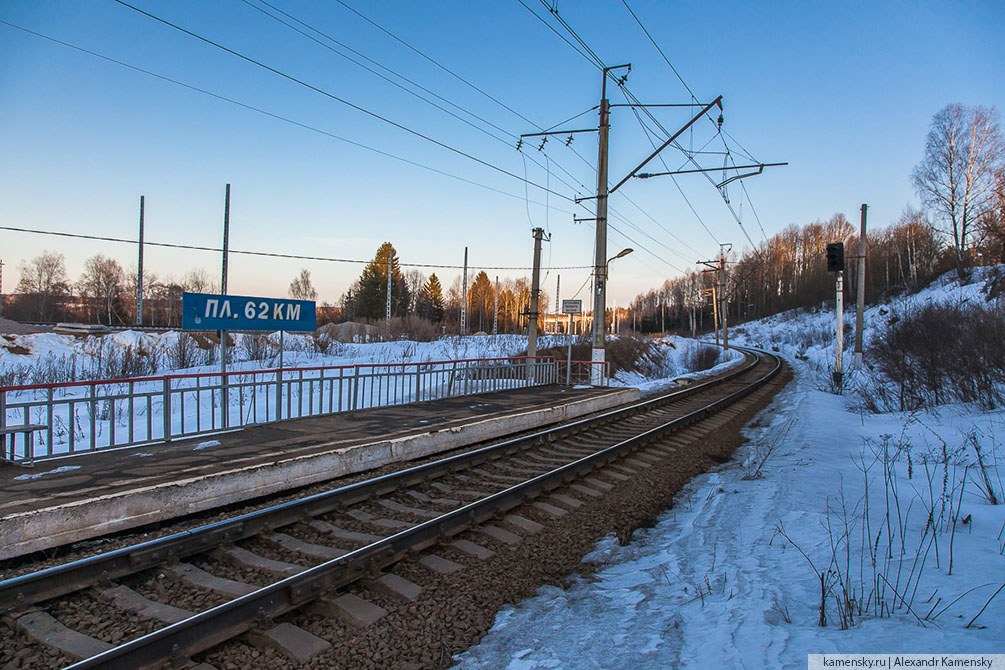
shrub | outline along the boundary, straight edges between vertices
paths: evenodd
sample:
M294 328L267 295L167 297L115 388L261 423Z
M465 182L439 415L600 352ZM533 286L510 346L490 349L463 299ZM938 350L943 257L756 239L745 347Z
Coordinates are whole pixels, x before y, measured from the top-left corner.
M263 361L271 357L277 349L272 343L267 336L259 334L254 335L250 334L244 334L239 341L239 345L243 359L250 361Z
M870 348L879 370L892 388L885 391L892 402L889 409L910 410L952 402L976 402L986 409L991 409L1001 404L1005 398L1005 349L1000 345L1005 339L1005 314L976 305L946 305L928 304L899 318L892 317L883 337L876 339ZM880 397L884 394L869 388L869 393Z
M717 347L710 345L699 343L690 348L685 358L685 363L689 371L694 372L704 371L710 369L716 365L719 359L720 351Z
M179 369L191 367L202 362L202 357L200 354L200 346L190 334L182 332L178 334L177 338L174 343L166 348L165 354L170 368L175 369Z

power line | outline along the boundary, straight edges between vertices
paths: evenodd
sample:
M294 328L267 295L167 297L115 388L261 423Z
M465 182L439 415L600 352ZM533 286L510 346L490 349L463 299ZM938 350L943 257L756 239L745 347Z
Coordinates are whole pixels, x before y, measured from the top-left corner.
M456 73L414 46L404 40L341 0L338 0L341 5L393 39L479 93L506 110L514 114L526 122L540 130L540 126L476 85ZM333 42L407 82L496 129L516 139L515 134L508 131L463 107L441 96L412 80L383 65L286 12L263 0L256 0L262 4L269 7L314 32ZM569 178L578 183L581 188L587 188L577 177L556 161L555 165ZM250 4L249 0L242 1L296 31L296 29L268 13L255 6ZM372 72L371 70L335 50L332 50L340 55ZM594 107L589 110L573 116L570 120L577 118L595 109ZM560 177L559 182L570 188L576 188ZM542 168L547 169L531 156L530 161ZM428 103L433 105L442 110L438 105L425 100ZM317 41L305 34L310 39ZM331 49L327 45L321 45Z
M622 0L623 4L635 20L666 63L677 77L678 79L692 97L692 100L697 100L697 97L686 83L648 31L628 4L626 0Z
M515 199L524 200L525 196L512 193L376 148L290 118L187 83L131 64L32 30L0 19L1 24L41 39L160 80L283 122L394 160L443 176ZM571 211L555 208L559 212L572 215ZM542 205L543 203L531 200L535 204Z
M556 30L553 26L540 16L522 0L517 0L523 7L561 39L565 42L575 51L593 65L599 69L603 70L603 65L598 63L588 55L582 51L575 45L570 42L567 38ZM550 6L548 9L551 10Z
M412 45L378 24L342 0L335 0L341 5L396 41L474 90L526 122L540 129L540 126L488 93L451 70Z
M263 0L257 1L337 45L411 85L492 128L509 136L508 140L462 117L439 104L408 88L355 59L252 3L252 0L242 0L245 4L291 30L405 92L508 147L518 136L503 128L391 69L307 23ZM575 186L558 177L561 183L572 190L576 190ZM531 162L543 168L540 162L530 157ZM570 178L576 178L563 169Z
M623 4L671 70L692 97L693 100L697 99L691 89L680 74L667 57L661 48L626 1L622 0ZM732 135L718 126L717 135L722 137L723 133L733 141L745 156L753 162L759 162ZM741 181L741 187L762 233L762 237L767 241L765 231L744 184ZM730 205L730 209L748 240L750 239L740 219ZM722 142L729 160L731 160L729 147L723 137ZM728 206L730 204L723 193L722 193L723 198ZM707 178L711 181L711 177L706 174ZM732 165L736 165L734 160Z
M547 5L544 0L540 0L541 2L559 22L573 37L577 42L581 46L582 50L573 44L521 0L517 0L520 4L543 23L572 48L576 51L597 68L603 71L605 68L604 62L597 55L565 20L559 14L557 10ZM623 221L665 248L674 253L680 253L675 252L664 244L631 222L623 216L611 210L611 213L618 215ZM679 241L684 242L664 227L635 202L629 201L640 211L667 233ZM688 205L706 231L711 235L710 231L678 185L677 186ZM643 250L666 263L676 270L683 273L684 271L651 251L645 247L641 247ZM625 88L622 80L612 77L622 90L629 93ZM575 152L585 162L589 162L576 152ZM633 110L637 117L638 113L634 107ZM638 100L632 96L634 102L638 103ZM625 234L617 231L629 240ZM639 244L633 240L634 244ZM714 235L711 236L715 239Z
M242 0L243 3L280 24L392 85L496 140L508 145L509 141L498 136L413 91L328 44L320 40L279 17L258 6L249 0ZM511 135L508 131L475 114L372 59L325 33L286 12L262 0L257 0L264 5L346 50L447 104L477 119L483 123L501 132Z
M114 0L114 2L187 35L285 79L322 95L373 118L493 170L520 181L527 181L518 175L413 129L329 92L218 43L134 6L122 0ZM555 195L570 201L574 198L551 190ZM535 187L545 191L545 187L533 182L528 182Z
M351 259L256 251L228 248L228 253L261 257L368 265L370 260ZM0 230L98 241L130 244L134 245L138 243L135 239L122 238L55 231L38 230L9 226L0 226ZM157 247L187 250L215 252L221 252L223 248L171 243L144 241L144 245ZM463 269L464 265L454 265L423 263L399 263L403 267L446 269ZM494 270L531 270L531 267L507 266L484 266L477 269ZM565 266L552 268L558 270L589 269L593 266Z
M604 63L569 24L561 17L556 9L548 6L545 0L539 0L573 37L589 55L585 54L528 7L524 4L523 0L518 0L520 3L575 50L601 70L605 69ZM648 139L652 143L649 130L639 116L640 108L668 138L672 135L645 106L641 106L641 101L632 93L623 80L612 76L613 80L631 102L638 106L632 106L633 112L646 134ZM701 218L675 179L675 185L702 226L718 244L718 240ZM674 146L687 156L688 160L698 165L694 158L688 154L678 142L674 142ZM714 181L706 173L705 177L714 185ZM666 164L661 155L660 161Z

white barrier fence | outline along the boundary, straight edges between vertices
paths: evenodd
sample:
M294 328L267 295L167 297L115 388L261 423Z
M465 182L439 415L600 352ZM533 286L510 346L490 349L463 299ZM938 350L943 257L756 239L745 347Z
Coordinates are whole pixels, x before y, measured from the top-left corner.
M565 382L565 362L549 357L509 357L416 363L395 363L277 369L172 375L153 377L0 387L0 457L15 462L111 448L165 441L274 421L431 400L508 389ZM573 362L575 379L589 378L590 363Z

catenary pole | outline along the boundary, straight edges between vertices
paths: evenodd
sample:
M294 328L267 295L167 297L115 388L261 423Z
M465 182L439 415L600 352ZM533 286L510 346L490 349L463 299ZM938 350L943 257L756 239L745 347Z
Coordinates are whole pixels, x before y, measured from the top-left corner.
M496 274L495 281L494 303L493 326L493 335L498 334L498 309L499 287L499 278Z
M227 342L228 334L226 330L220 330L220 363L221 385L221 423L224 428L229 427L229 394L227 372ZM225 191L225 205L222 252L221 295L227 294L230 206L231 186L228 182Z
M728 313L728 304L726 288L726 261L725 254L721 249L720 256L719 281L719 286L718 297L721 302L720 317L722 327L723 341L723 347L724 351L728 351L729 347L727 311Z
M712 296L714 320L715 337L715 341L717 348L719 345L719 324L720 320L719 315L719 301L717 288L717 284L712 285Z
M865 283L867 242L866 233L868 204L861 204L861 217L858 264L857 304L854 358L854 369L858 371L862 370L864 357L863 346Z
M540 298L540 262L541 248L544 232L543 228L534 228L532 232L534 241L534 250L532 276L531 301L528 316L528 377L533 376L534 364L533 358L537 356L537 324Z
M145 197L141 195L140 200L139 223L138 252L137 284L136 303L136 311L135 324L142 327L143 321L142 315L143 305L143 272L144 250L144 223Z
M555 310L555 327L554 332L558 333L559 329L559 325L558 316L560 313L560 273L556 278L556 287Z
M604 385L605 369L606 291L607 259L608 161L610 104L606 97L606 88L608 69L604 68L603 73L602 94L599 112L599 135L597 181L594 285L594 300L593 311L591 384L597 386Z
M462 281L461 303L460 326L460 335L466 335L467 307L467 280L468 258L468 247L465 247L464 254L464 259Z
M392 280L392 250L389 246L387 265L387 288L386 311L386 322L389 324L391 317L391 302Z

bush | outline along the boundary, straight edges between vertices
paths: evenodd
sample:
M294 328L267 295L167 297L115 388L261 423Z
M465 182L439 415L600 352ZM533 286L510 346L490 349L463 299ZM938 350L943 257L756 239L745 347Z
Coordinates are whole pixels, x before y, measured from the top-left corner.
M657 343L653 340L633 332L629 331L606 340L605 349L605 357L610 367L610 374L614 375L622 371L639 373L651 377L661 377L666 376L664 357L660 353ZM573 339L572 361L592 361L592 342L590 336L578 336ZM563 362L568 354L568 344L538 350L538 356L553 356ZM516 356L524 356L528 352L524 350Z
M249 361L263 361L272 357L277 349L266 335L256 334L244 334L239 341L240 348L243 359Z
M200 353L200 347L196 340L188 333L180 332L173 344L166 348L165 353L168 362L168 366L172 369L181 369L191 367L201 363L203 357Z
M689 371L694 372L698 372L710 369L716 365L720 356L720 350L714 346L700 343L689 349L685 359L685 363Z
M941 305L929 304L900 318L891 318L884 337L878 338L870 348L879 370L892 388L885 389L885 393L870 388L869 392L889 409L910 410L952 402L976 402L986 409L998 407L1005 398L1005 348L1001 344L1005 339L1005 316L1001 312L974 305Z

